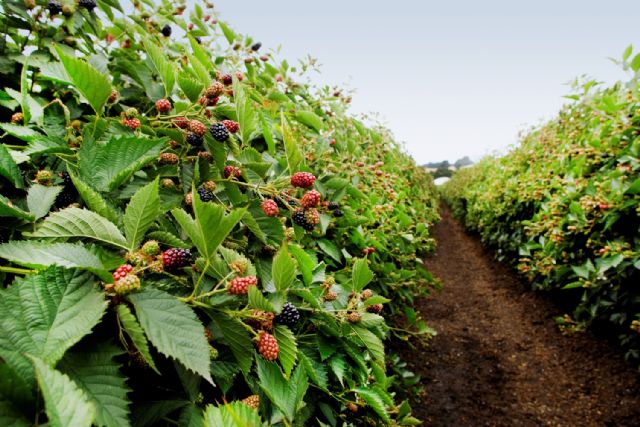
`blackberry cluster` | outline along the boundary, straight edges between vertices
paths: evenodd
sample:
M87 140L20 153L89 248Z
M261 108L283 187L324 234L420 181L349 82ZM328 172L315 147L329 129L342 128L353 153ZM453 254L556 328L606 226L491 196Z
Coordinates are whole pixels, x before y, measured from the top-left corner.
M62 13L63 9L61 3L57 1L53 0L48 2L46 7L50 13L51 17L59 14Z
M304 209L296 209L292 215L292 219L295 224L299 226L308 231L312 231L316 225L309 222L306 214Z
M163 252L162 257L162 261L163 265L166 270L173 270L181 268L186 266L190 264L192 256L191 252L189 250L180 248L172 248Z
M220 142L222 142L226 141L229 137L229 132L223 123L215 123L210 127L210 131L214 139Z
M84 8L90 12L97 6L96 0L79 0L79 7L80 7Z
M190 132L186 135L185 139L187 143L193 146L198 146L203 144L204 138L201 136L195 133Z
M162 27L161 32L165 37L170 37L172 33L172 29L170 25L167 24Z
M213 200L214 198L214 193L209 190L205 188L201 187L197 189L197 191L200 197L201 201L205 202L209 202Z
M277 323L287 326L291 327L296 325L299 321L301 317L296 307L292 303L288 302L285 303L281 312L275 319Z

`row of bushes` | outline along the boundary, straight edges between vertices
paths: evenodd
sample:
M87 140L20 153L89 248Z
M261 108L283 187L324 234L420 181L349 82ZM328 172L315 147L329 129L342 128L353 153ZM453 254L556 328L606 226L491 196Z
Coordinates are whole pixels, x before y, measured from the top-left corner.
M558 117L526 134L518 146L502 157L485 159L474 167L460 171L444 187L443 194L454 213L469 229L479 233L483 241L496 249L499 257L513 263L536 289L555 291L573 314L558 321L566 328L579 329L591 325L617 332L630 357L640 357L640 291L636 285L640 277L640 97L637 72L640 68L640 56L632 57L632 49L626 49L622 63L635 74L630 80L605 88L593 81L577 85L571 103L561 110Z
M415 379L385 353L385 340L429 333L410 305L414 297L427 293L434 281L421 265L421 257L435 246L428 229L438 219L432 182L382 127L368 127L346 113L349 99L339 91L299 83L314 64L279 62L254 39L233 32L206 3L187 10L183 2L135 1L133 9L124 9L118 0L3 1L0 7L0 125L2 141L0 148L0 278L0 425L121 426L400 425L418 425L400 391Z

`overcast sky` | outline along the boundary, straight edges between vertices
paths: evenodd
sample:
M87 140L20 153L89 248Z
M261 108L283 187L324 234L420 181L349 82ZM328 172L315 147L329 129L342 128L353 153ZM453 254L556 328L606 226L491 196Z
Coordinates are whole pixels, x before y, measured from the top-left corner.
M280 57L292 61L310 54L322 63L322 75L314 75L314 81L323 84L341 84L356 90L352 105L353 113L379 112L385 123L419 163L447 159L452 161L465 155L476 158L516 142L518 131L553 116L565 101L562 97L571 91L565 83L582 74L610 82L624 78L625 74L608 57L619 58L626 45L633 43L639 47L640 1L546 0L527 1L501 0L434 1L326 0L313 2L297 0L214 0L219 16L239 33L251 35L267 48L282 46Z

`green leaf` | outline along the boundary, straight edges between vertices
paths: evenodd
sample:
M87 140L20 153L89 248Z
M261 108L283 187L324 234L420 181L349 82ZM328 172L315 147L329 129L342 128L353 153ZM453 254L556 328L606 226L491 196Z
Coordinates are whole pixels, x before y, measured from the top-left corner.
M58 369L70 377L87 395L88 399L96 408L95 424L100 427L125 427L130 426L128 417L129 411L129 401L126 394L130 391L126 384L126 377L119 372L120 364L114 361L114 358L123 352L119 349L110 345L100 345L88 351L76 351L67 353L58 365Z
M640 178L637 178L629 187L626 191L627 193L632 194L636 194L640 193Z
M27 196L27 205L30 212L34 215L35 219L45 217L55 202L56 198L63 188L62 186L53 186L49 187L38 184L34 184L29 188Z
M202 410L195 404L190 404L185 406L181 412L178 422L178 427L205 427L204 420L204 414Z
M218 21L218 25L221 29L222 30L225 37L230 45L233 44L233 43L237 36L236 35L234 31L230 29L228 25L224 22L220 21L219 23Z
M195 39L191 34L187 34L191 48L195 57L197 57L201 64L205 66L209 72L213 71L215 69L214 65L210 59L211 53L206 51Z
M144 38L144 47L147 54L151 60L163 82L165 90L165 96L167 97L171 95L175 84L175 70L172 63L169 61L164 53L150 38Z
M88 210L72 207L54 213L48 216L39 226L35 232L29 233L22 233L26 236L44 238L62 239L62 240L76 237L80 237L97 240L124 249L128 248L125 238L115 225L98 214Z
M289 249L295 257L297 261L302 274L304 283L306 286L310 286L313 280L313 271L316 267L316 263L308 253L298 246L294 245L290 245Z
M130 294L128 298L132 302L141 325L149 339L162 354L177 360L187 368L213 383L209 370L209 346L206 340L204 327L191 308L168 293L153 288L145 287L139 292Z
M630 65L632 69L634 72L638 72L640 69L640 54L637 54L632 60Z
M120 215L113 206L112 206L96 191L81 179L73 173L69 172L71 178L74 186L85 203L91 210L114 223L118 223L119 221Z
M131 340L137 350L143 358L156 373L160 374L151 355L147 339L142 329L137 320L127 305L123 304L118 304L116 307L118 318L120 323Z
M288 251L287 246L283 245L274 258L272 266L272 276L276 290L279 291L283 291L289 288L292 284L295 278L296 272L296 266Z
M293 420L297 411L299 405L308 387L308 383L305 371L303 367L299 366L289 380L285 379L277 365L273 362L269 362L259 357L257 360L257 371L260 382L259 384L263 391L274 405L280 409L288 420Z
M52 267L38 274L29 275L21 279L16 279L14 285L0 292L0 357L28 382L33 381L32 365L25 355L41 357L47 364L55 365L69 348L90 332L103 316L107 304L95 281L89 273Z
M123 220L125 233L130 250L132 251L137 248L143 239L145 234L154 222L160 213L160 203L158 183L158 177L151 182L138 190L128 203Z
M30 141L37 137L41 137L42 134L32 129L25 126L21 126L8 123L0 123L0 129L2 129L9 134L15 137L25 141Z
M376 391L362 387L358 387L353 390L367 403L367 405L370 407L380 416L385 423L391 424L391 419L388 413L385 408L385 405L383 400Z
M36 374L39 387L42 393L49 425L53 427L67 427L71 426L78 427L90 427L94 421L96 410L95 406L90 402L86 393L79 388L69 377L52 368L40 359L33 357L32 359Z
M328 255L336 261L339 262L343 259L340 250L330 241L325 239L321 239L317 241L318 245L323 252Z
M250 138L256 129L257 125L257 120L256 113L250 98L246 95L245 90L240 80L234 79L233 87L236 112L240 128L240 133L243 143L246 144L250 141Z
M148 234L148 239L153 239L172 247L188 249L193 246L175 236L169 232L163 231L154 231Z
M298 354L300 365L304 367L307 374L310 380L322 389L326 390L328 387L328 380L327 371L325 365L320 362L317 356L312 358L309 352L300 351Z
M264 425L263 424L258 411L240 402L231 402L233 403L218 406L208 405L205 410L205 416L204 425L207 427L257 427Z
M303 158L298 146L298 141L294 138L287 120L282 113L281 120L282 134L283 138L288 167L290 174L297 172L301 163L303 162Z
M6 178L17 188L24 188L24 184L22 176L19 168L11 155L4 144L0 144L0 175Z
M0 245L0 257L20 265L33 268L40 269L53 265L70 268L76 267L88 270L98 274L103 280L112 281L111 274L104 270L104 266L98 257L81 244L61 243L52 243L32 241L11 241L11 242Z
M74 87L88 102L98 116L99 116L111 93L112 89L111 84L106 74L100 72L87 62L81 60L67 55L59 46L55 46L61 61Z
M0 217L13 217L18 218L29 221L34 221L35 217L30 213L23 210L15 206L12 201L1 195L0 196Z
M385 355L384 354L384 346L381 340L371 331L360 326L351 326L352 330L358 338L362 341L373 357L379 364L384 364Z
M167 139L142 139L135 137L121 137L111 139L107 144L85 141L79 151L79 165L80 175L85 182L90 182L93 187L99 191L112 191L130 178L132 174L157 158Z
M285 326L279 325L274 329L274 333L279 345L279 351L278 358L283 368L286 377L289 376L297 360L297 345L295 336L291 330Z
M212 320L222 334L225 343L229 346L241 369L246 375L250 371L253 358L253 346L251 338L241 322L233 318L221 313L216 313Z
M344 386L344 382L345 373L347 369L347 365L343 355L338 353L333 356L329 361L329 365L332 371L340 383L340 384Z
M266 311L271 312L275 312L275 309L269 300L264 297L261 290L259 290L257 286L250 286L248 292L248 303L249 307Z
M314 113L309 111L298 111L294 114L297 121L313 129L319 133L323 128L323 122L321 118Z
M264 139L267 145L269 154L273 156L275 155L275 142L270 125L266 122L265 115L261 110L259 113L259 120Z
M353 266L352 274L353 290L356 292L360 292L373 278L373 274L370 270L366 259L357 259Z
M2 362L0 365L0 425L16 427L28 427L32 426L32 421L29 416L33 411L34 396L30 386L6 363Z
M181 89L190 101L194 103L198 101L202 92L204 88L203 84L197 80L193 79L188 73L184 72L180 72L178 76L178 83Z

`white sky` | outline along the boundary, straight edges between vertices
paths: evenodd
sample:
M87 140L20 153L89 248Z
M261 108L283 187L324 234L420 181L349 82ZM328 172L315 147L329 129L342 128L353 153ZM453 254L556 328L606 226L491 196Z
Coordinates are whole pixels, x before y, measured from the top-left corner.
M233 29L263 42L263 49L282 47L281 57L291 62L310 54L322 63L322 74L313 77L320 84L345 85L355 90L352 112L379 112L385 123L419 163L470 156L475 159L516 142L518 131L553 116L565 101L562 96L569 93L567 82L582 74L610 82L626 77L607 57L619 58L627 44L634 43L639 46L640 1L542 0L524 2L515 0L461 1L399 0L392 2L376 0L325 0L317 2L286 0L257 1L219 0L214 2L221 19L227 21Z

